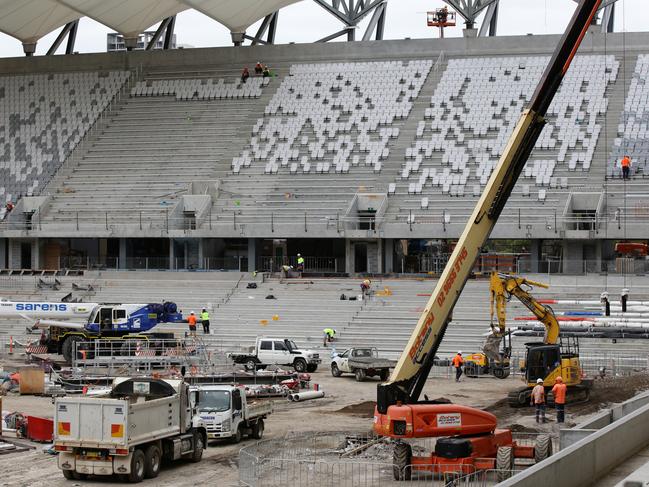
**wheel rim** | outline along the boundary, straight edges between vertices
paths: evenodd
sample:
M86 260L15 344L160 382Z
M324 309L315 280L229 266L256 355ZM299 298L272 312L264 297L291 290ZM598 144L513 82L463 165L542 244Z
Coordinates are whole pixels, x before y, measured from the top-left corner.
M136 462L136 466L135 470L138 477L142 477L144 474L144 462L140 459Z
M249 361L248 363L247 361L246 367L250 370L254 370L255 368L255 362L253 361Z
M152 467L153 472L157 472L159 470L160 466L160 456L159 452L156 451L152 457L151 465Z
M338 375L338 368L334 363L332 366L332 374L334 375Z

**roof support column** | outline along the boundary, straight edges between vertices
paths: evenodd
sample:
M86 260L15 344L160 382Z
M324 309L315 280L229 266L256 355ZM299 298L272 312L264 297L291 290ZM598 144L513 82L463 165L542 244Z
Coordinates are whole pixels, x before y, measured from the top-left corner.
M492 4L497 2L500 0L443 0L448 4L464 18L465 22L465 37L467 33L473 32L478 15L486 8Z
M257 32L254 36L249 36L244 33L244 38L250 40L252 45L262 44L263 45L274 44L279 10L266 16L262 22ZM263 36L267 33L266 40Z
M23 42L23 49L25 56L29 57L33 56L36 50L36 47L37 43L35 42L31 43Z
M365 17L371 13L373 14L367 29L363 36L362 40L370 40L374 31L376 31L376 39L382 39L385 21L387 0L315 0L313 1L345 25L342 29L317 41L318 42L326 42L346 34L348 41L354 41L356 38L355 32L359 24Z
M77 20L70 22L64 26L54 42L45 55L54 55L60 46L63 40L67 37L66 54L71 54L74 52L74 48L79 20Z
M176 15L168 18L169 20L165 33L165 38L164 42L163 49L168 50L172 48L173 44L173 40L175 25Z
M162 35L163 32L167 32L169 30L169 26L173 19L174 21L176 16L172 16L164 19L160 24L154 35L150 41L145 48L146 50L150 50L154 49L156 44ZM165 45L166 43L166 37L165 39Z

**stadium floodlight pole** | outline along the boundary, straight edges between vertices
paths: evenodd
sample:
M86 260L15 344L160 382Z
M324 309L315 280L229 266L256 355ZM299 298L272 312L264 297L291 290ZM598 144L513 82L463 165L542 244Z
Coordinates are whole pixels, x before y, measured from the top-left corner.
M375 428L390 424L388 408L398 403L409 404L417 403L433 364L435 356L452 316L453 309L470 275L481 249L489 237L545 125L545 115L560 86L595 15L602 0L581 0L540 81L528 107L523 112L504 150L500 159L470 217L440 278L413 331L411 336L388 381L377 387L377 410L379 415L375 419Z

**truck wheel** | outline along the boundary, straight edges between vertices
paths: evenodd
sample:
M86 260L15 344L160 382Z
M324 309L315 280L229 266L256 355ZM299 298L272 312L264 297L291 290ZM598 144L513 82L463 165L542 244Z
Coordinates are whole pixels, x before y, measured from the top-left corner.
M130 483L137 483L141 482L144 478L145 470L145 456L141 449L135 449L132 456L131 463L131 471L128 475L128 479Z
M539 435L535 443L534 449L534 453L535 463L539 463L547 458L552 455L552 443L551 439L549 435Z
M194 432L193 439L194 446L192 455L191 456L191 460L193 463L197 463L201 461L203 455L204 445L203 435L199 432Z
M71 470L62 470L64 478L68 480L76 480L74 474L77 473Z
M253 427L251 436L255 439L260 440L262 439L264 431L264 423L263 419L259 419L255 424Z
M499 447L497 450L496 465L497 472L496 473L498 483L504 481L511 477L514 466L514 462L513 447Z
M254 371L258 368L257 365L259 364L259 360L255 358L250 358L245 362L244 366L247 371Z
M160 471L161 465L161 453L160 448L156 445L150 445L145 451L145 468L144 477L149 479L157 477Z
M501 379L505 379L510 375L510 371L509 367L497 367L493 369L493 374L496 378Z
M333 377L338 377L342 376L342 373L338 367L336 363L332 363L331 368L331 372Z
M365 370L363 369L356 369L355 372L354 371L356 381L361 382L365 380L366 376Z
M306 372L307 368L307 361L301 358L299 358L294 360L294 367L295 371L302 373L302 372Z
M77 342L81 341L81 337L76 335L66 337L64 341L61 350L63 356L65 360L68 364L72 364L73 355L75 351Z
M317 368L318 368L317 364L307 364L307 371L308 373L312 373L316 372Z
M408 443L400 442L395 445L393 456L393 475L395 480L411 481L412 448Z
M390 372L389 369L382 369L380 373L380 380L384 382L388 380L390 376Z
M479 376L478 368L476 365L472 364L466 364L464 368L464 374L468 377L475 378Z
M241 442L243 435L241 425L237 428L237 430L236 431L231 438L231 442L235 444Z

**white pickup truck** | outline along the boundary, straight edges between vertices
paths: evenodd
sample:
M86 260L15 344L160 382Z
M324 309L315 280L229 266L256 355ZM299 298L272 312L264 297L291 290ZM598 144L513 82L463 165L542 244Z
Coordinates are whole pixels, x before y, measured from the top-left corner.
M198 393L189 391L189 385L180 380L168 380L145 378L119 378L114 381L110 396L106 398L76 397L57 398L55 402L54 435L54 448L58 453L58 465L66 479L84 479L88 474L105 476L117 474L120 480L135 483L147 478L156 478L163 462L185 458L197 463L201 460L204 448L207 443L207 432L198 412Z
M353 373L357 381L364 381L366 377L378 376L383 381L389 380L390 368L395 367L396 361L380 358L376 348L366 347L360 348L350 348L341 353L334 356L331 363L331 372L334 377L340 377L344 373Z
M292 340L281 338L258 337L255 346L250 349L248 353L230 354L231 359L236 363L240 364L244 364L247 370L263 369L268 365L276 365L291 366L298 372L315 372L321 361L319 353L311 350L300 350Z
M229 439L235 443L239 443L245 434L258 440L262 438L264 431L264 421L272 412L272 404L268 401L257 401L249 403L246 398L245 389L229 385L201 385L196 387L199 392L199 406L200 416L206 426L208 439Z

